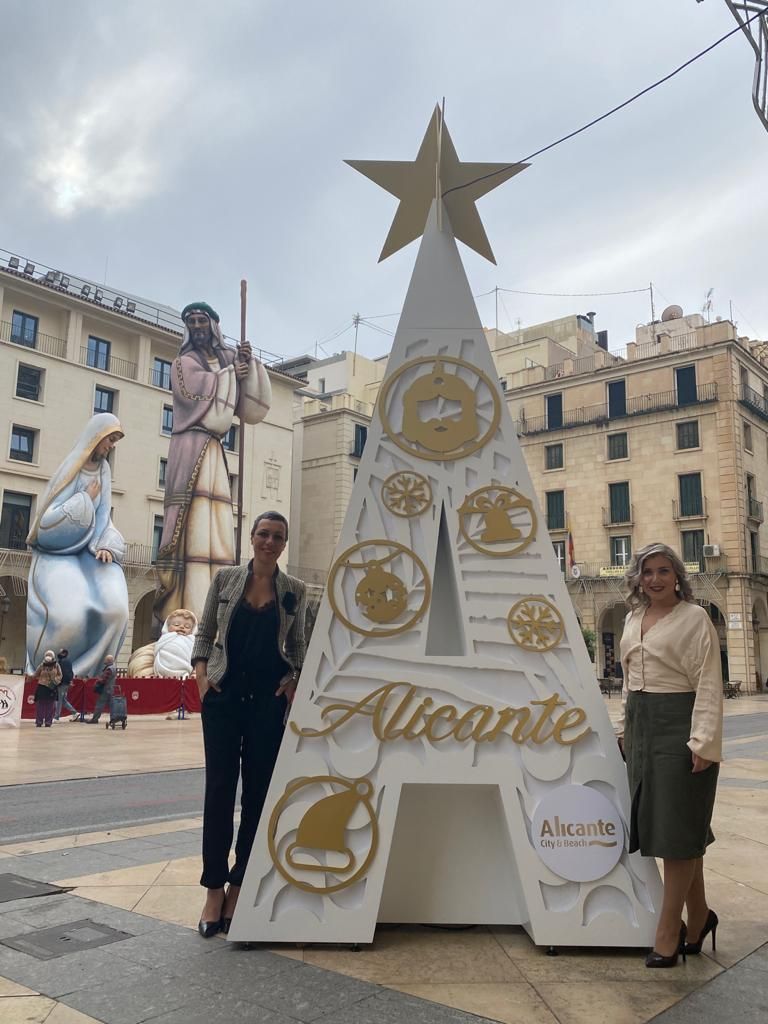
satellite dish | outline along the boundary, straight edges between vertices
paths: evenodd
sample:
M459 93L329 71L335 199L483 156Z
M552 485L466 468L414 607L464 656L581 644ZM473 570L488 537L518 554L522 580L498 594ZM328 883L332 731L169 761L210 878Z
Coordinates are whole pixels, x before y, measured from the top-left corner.
M578 580L581 576L581 570L578 565L573 565L570 570L570 574L572 578Z
M683 318L683 310L681 306L674 304L665 308L661 316L662 322Z

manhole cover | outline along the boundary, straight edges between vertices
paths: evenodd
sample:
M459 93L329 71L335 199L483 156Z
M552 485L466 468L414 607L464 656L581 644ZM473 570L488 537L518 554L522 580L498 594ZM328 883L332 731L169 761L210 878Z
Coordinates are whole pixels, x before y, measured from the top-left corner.
M28 897L33 897L63 892L60 887L9 873L0 873L0 903L7 902Z
M125 939L133 937L130 933L114 929L108 926L84 919L0 940L5 945L43 960L59 957L70 953L79 952Z

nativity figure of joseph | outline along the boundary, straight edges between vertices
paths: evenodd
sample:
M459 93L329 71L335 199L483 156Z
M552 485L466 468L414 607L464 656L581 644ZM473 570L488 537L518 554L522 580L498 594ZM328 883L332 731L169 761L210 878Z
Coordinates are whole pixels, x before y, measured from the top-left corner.
M248 341L236 347L225 345L217 312L205 302L188 304L180 314L185 327L180 351L172 366L173 422L166 472L163 532L156 560L160 583L154 607L154 618L161 623L177 608L187 608L200 618L211 581L220 568L235 564L234 525L230 479L223 443L237 415L241 424L258 424L268 413L271 401L271 387L266 368L254 358Z

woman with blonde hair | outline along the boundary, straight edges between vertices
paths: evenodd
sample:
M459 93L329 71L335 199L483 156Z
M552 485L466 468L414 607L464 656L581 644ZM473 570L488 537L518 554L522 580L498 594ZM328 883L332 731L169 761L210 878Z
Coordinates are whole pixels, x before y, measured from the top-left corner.
M625 675L619 743L626 758L631 799L630 853L639 850L643 856L662 858L664 867L664 895L653 948L645 960L648 968L674 967L681 955L700 953L705 936L711 932L714 950L718 917L707 905L703 873L703 854L714 838L710 828L722 745L722 682L719 639L706 610L695 603L685 567L678 555L668 545L653 543L637 551L626 574L629 607L621 642L621 660ZM687 924L682 923L683 908L687 908Z

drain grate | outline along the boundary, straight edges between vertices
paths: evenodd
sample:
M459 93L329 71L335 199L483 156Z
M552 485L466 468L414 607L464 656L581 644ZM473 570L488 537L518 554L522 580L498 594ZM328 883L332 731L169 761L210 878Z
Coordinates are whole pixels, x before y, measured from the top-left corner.
M59 893L65 891L60 887L9 873L0 873L0 903L13 901L19 899Z
M42 960L52 959L71 953L80 952L125 939L133 937L130 933L120 931L88 919L84 919L0 940L2 944Z

